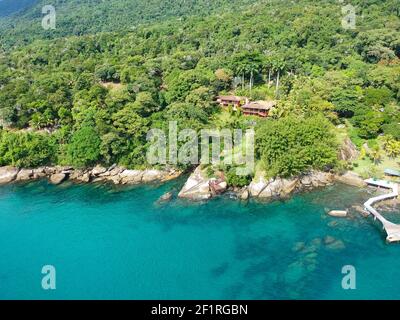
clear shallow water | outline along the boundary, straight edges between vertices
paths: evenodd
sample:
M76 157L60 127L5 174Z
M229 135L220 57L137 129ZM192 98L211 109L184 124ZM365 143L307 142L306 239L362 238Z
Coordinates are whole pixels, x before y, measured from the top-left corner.
M386 245L380 225L353 212L346 220L326 216L326 210L347 208L355 204L360 204L370 196L366 191L340 185L296 196L285 202L280 201L269 203L251 202L246 204L226 198L219 198L204 204L194 204L175 199L167 204L157 204L157 199L168 190L179 190L182 180L160 186L139 187L131 189L100 185L72 185L52 186L44 182L0 187L0 298L43 299L367 299L400 298L400 245ZM55 266L57 271L57 290L45 291L41 288L41 267L49 264ZM349 291L341 289L341 270L343 265L355 265L357 272L357 290ZM325 245L324 238L329 235L337 240L333 244Z

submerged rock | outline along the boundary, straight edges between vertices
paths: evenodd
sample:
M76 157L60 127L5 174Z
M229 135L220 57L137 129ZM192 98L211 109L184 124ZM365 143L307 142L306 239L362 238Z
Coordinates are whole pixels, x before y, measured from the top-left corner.
M328 224L329 227L336 227L338 225L338 221L334 220L336 221L330 221Z
M304 250L306 245L305 242L299 242L295 243L295 244L292 249L292 251L297 252Z
M324 244L327 245L334 243L336 240L334 237L328 235L328 237L327 235L324 239Z
M322 239L318 238L316 238L311 241L311 245L318 247L320 247L322 243Z
M366 211L362 206L358 205L354 205L353 207L352 205L352 209L359 213L364 217L368 217L369 216L369 212Z
M341 250L345 248L345 245L343 241L341 240L337 240L335 239L334 241L327 244L326 245L327 248L333 250Z
M172 200L173 194L172 192L167 192L167 193L163 195L159 198L159 202L167 202Z
M305 247L302 251L302 253L307 254L305 253L310 253L318 251L318 250L320 246L321 245L317 245L313 244L315 245L309 245Z
M284 280L288 285L297 283L307 276L307 271L306 267L302 261L296 261L292 263L291 263L286 270L283 275Z

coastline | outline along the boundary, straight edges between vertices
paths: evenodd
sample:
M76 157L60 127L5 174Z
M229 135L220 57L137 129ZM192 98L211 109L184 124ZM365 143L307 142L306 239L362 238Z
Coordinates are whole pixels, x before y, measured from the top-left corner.
M308 191L321 187L328 186L337 182L357 187L366 187L365 181L358 175L352 172L347 172L343 174L337 174L329 172L313 171L297 176L289 178L266 178L263 172L258 173L249 185L241 188L229 186L222 173L210 178L199 165L189 177L179 194L179 198L184 198L193 201L201 201L210 199L226 192L230 192L236 195L237 200L248 200L249 198L268 199L275 199L286 198L296 193Z
M81 169L75 169L70 166L48 166L31 169L25 168L19 168L8 166L0 167L0 185L8 184L18 182L24 182L42 179L48 179L51 184L58 185L66 181L70 181L79 183L111 182L117 185L134 185L159 182L166 182L178 178L183 172L174 169L162 170L153 169L139 170L131 170L115 165L108 168L97 166L93 168Z
M240 187L229 186L223 174L219 177L208 177L199 165L189 176L177 197L193 201L205 201L225 193L231 193L236 200L246 201L250 198L263 200L289 198L293 194L310 191L314 189L331 185L337 182L357 187L365 187L366 185L363 179L352 171L340 175L329 172L313 171L293 178L265 178L263 173L258 173L248 186ZM75 183L95 183L108 182L118 185L136 185L167 182L181 177L183 172L172 168L161 170L157 169L131 170L115 165L107 168L98 165L92 168L82 169L75 169L70 166L47 166L35 168L18 168L10 166L0 167L0 185L46 179L53 185L58 185L69 180ZM169 200L168 194L164 197Z

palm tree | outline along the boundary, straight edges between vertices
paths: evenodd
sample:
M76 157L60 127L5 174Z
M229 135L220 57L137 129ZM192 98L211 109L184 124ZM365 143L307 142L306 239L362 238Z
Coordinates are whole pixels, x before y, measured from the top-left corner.
M383 155L382 154L381 150L378 148L374 148L372 151L371 149L370 156L373 161L375 165L379 164L381 160Z
M381 139L383 143L384 148L386 148L386 147L393 139L394 138L390 135L384 135Z
M244 90L245 76L247 69L246 63L242 62L237 66L236 70L238 74L242 76L242 90Z
M273 61L273 70L277 73L275 95L278 99L279 95L280 75L285 68L285 63L282 58L278 58Z

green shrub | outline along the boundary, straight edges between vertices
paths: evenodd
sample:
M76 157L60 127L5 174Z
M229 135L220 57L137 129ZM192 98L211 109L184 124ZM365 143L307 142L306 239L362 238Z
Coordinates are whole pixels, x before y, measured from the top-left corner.
M73 133L71 141L67 147L67 151L69 163L77 167L84 167L93 164L99 160L100 154L100 147L101 141L99 136L95 128L89 125L84 125Z
M261 123L256 132L256 148L257 154L261 159L267 168L273 175L286 177L299 174L312 169L324 170L333 168L337 163L337 145L333 125L322 116L315 116L308 118L300 118L290 117L284 118L274 121L271 120Z
M250 175L237 175L236 172L236 168L230 168L226 174L226 179L229 186L238 187L243 187L249 185L251 182L253 177Z
M400 124L398 123L390 123L382 126L383 131L385 134L386 135L390 135L397 140L400 140Z
M54 138L48 134L38 133L17 132L1 131L0 129L0 165L10 165L20 167L34 167L51 164L56 153L56 142Z

